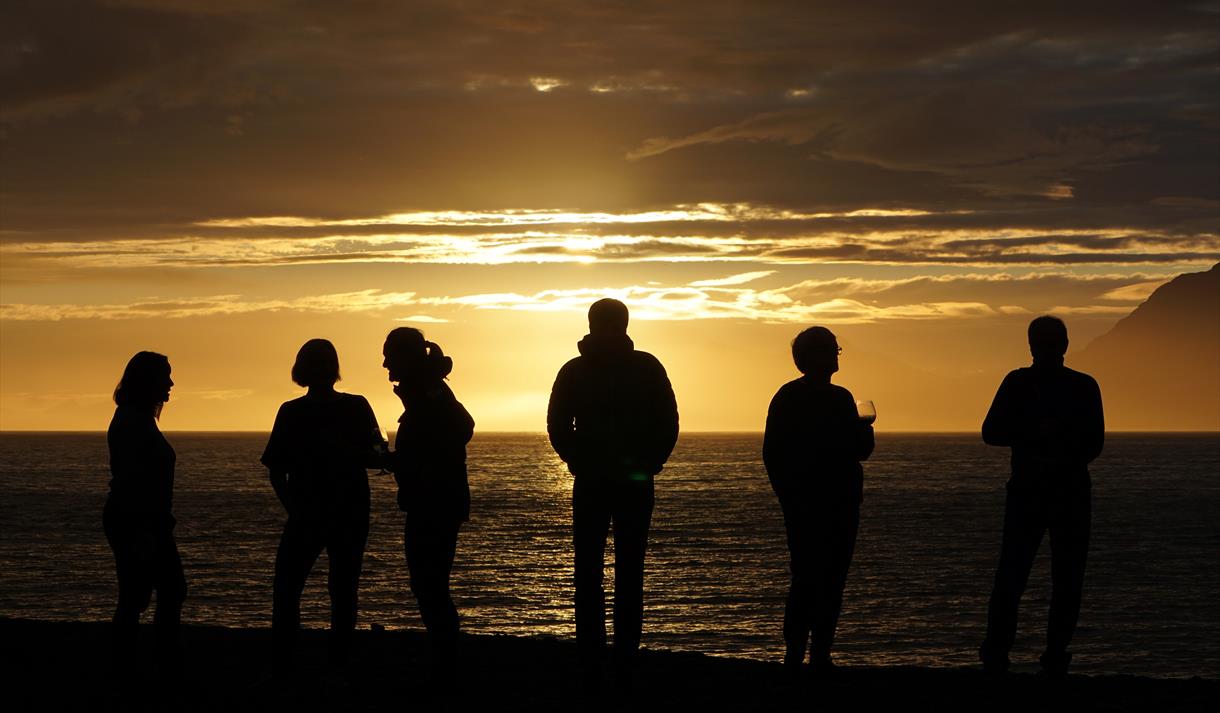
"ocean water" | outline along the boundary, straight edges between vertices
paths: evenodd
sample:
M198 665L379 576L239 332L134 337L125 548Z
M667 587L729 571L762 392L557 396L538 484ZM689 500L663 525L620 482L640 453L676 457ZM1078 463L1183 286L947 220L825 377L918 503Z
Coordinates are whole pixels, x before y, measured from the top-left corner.
M1008 450L985 447L974 435L880 434L866 473L865 503L835 651L840 664L953 666L974 664L999 545ZM1082 673L1126 673L1167 677L1220 675L1220 435L1119 434L1109 436L1105 453L1094 465L1093 536L1074 669ZM781 621L789 574L781 515L761 465L759 434L684 435L656 485L656 503L647 564L644 646L777 661L782 656ZM571 478L542 435L478 434L468 449L474 512L460 539L452 586L467 632L573 637L570 519ZM0 434L0 617L107 620L116 597L113 561L100 527L108 477L105 434ZM177 532L190 589L183 619L191 623L268 627L273 559L284 517L258 461L265 435L168 433L178 455L176 498ZM422 629L408 586L392 477L373 475L373 517L361 588L360 626ZM1023 604L1014 663L1031 670L1042 647L1049 593L1049 544L1043 543ZM328 622L324 554L303 595L303 622L321 628Z

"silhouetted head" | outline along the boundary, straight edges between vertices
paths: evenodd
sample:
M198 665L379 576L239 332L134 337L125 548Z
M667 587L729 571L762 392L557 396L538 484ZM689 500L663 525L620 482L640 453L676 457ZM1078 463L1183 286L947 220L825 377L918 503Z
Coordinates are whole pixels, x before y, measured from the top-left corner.
M310 339L298 351L291 373L292 380L300 386L330 388L341 379L337 352L331 342L325 339Z
M606 334L626 334L629 318L628 309L625 304L618 300L610 298L604 298L592 304L588 312L589 330L591 334L599 335Z
M1051 316L1040 316L1031 321L1028 328L1028 338L1031 354L1035 361L1060 360L1065 355L1069 343L1066 326L1061 319Z
M158 353L147 351L140 351L130 359L116 388L113 397L117 406L138 409L148 409L154 416L159 418L163 404L168 401L173 382L171 378L171 368L167 357Z
M841 352L834 334L825 327L815 326L802 331L792 342L792 354L795 365L802 374L827 377L838 371L838 356Z
M452 360L446 356L436 343L425 340L423 333L417 329L409 327L397 327L387 335L383 348L383 367L388 370L388 380L392 382L405 383L422 383L444 379L452 370Z

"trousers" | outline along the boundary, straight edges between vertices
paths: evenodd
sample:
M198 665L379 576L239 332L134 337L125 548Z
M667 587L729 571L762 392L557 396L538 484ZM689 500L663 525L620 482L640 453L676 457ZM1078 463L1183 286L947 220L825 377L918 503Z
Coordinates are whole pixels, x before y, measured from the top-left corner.
M855 504L825 507L809 507L785 504L783 508L790 559L791 582L784 615L784 636L788 652L798 659L803 658L805 648L809 644L812 661L819 662L829 658L842 606L843 593L856 542L859 523L859 507Z
M187 589L182 563L173 532L172 518L167 521L124 513L108 503L103 512L103 530L114 555L119 589L118 600L113 619L113 633L117 667L134 666L139 619L150 603L154 590L157 596L154 617L155 638L159 664L163 668L173 668L181 664L180 625L181 613Z
M581 659L587 665L597 665L607 642L604 579L605 549L611 525L614 533L614 596L613 600L614 654L617 665L628 665L634 660L642 634L644 562L654 499L652 478L609 477L590 474L576 479L573 490L573 528L575 559L575 610L577 641Z
M421 616L428 634L434 657L447 658L453 655L460 627L460 618L450 593L450 579L461 522L455 518L437 518L408 513L404 527L404 546L410 581L410 588L417 601Z
M281 669L291 664L300 624L300 599L307 579L317 559L323 550L327 551L329 561L328 586L331 604L329 655L332 664L341 665L346 661L357 618L359 581L369 526L369 512L358 508L348 513L332 513L307 516L290 515L285 525L276 557L273 590L272 634L275 665Z
M1019 602L1026 587L1033 561L1045 534L1049 531L1052 551L1052 596L1049 609L1044 666L1066 665L1067 649L1076 628L1082 599L1083 581L1091 527L1091 492L1088 486L1054 491L1009 488L1007 493L1001 554L989 603L987 631L980 653L982 660L1006 663L1016 635Z

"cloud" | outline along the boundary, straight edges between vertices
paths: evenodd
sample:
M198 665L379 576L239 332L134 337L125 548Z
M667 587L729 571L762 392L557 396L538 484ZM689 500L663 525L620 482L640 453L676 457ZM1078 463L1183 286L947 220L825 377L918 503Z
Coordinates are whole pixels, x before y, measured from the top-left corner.
M755 281L768 276L774 274L775 270L769 270L765 271L757 271L739 274L723 278L696 281L689 284L693 287L715 287L730 286L744 284Z
M720 144L733 141L761 142L768 141L805 146L811 157L865 163L896 171L940 173L954 183L992 195L1038 196L1064 200L1074 197L1073 187L1064 181L1081 171L1109 168L1157 152L1160 148L1151 140L1146 129L1137 127L1061 126L1050 133L1012 120L998 97L943 97L915 109L906 100L892 110L878 113L867 112L863 107L819 108L761 114L678 138L650 138L625 156L634 161L693 146Z
M92 269L184 268L373 262L476 264L695 261L749 262L766 264L840 262L971 265L1054 264L1117 264L1210 262L1220 258L1220 226L1194 224L1177 230L1136 228L1115 224L1086 229L1008 226L1013 216L1001 213L988 228L986 211L934 211L906 208L860 208L850 211L805 212L763 205L703 203L624 213L577 213L546 210L438 211L336 220L299 217L241 218L210 221L195 226L161 227L163 232L180 232L180 236L81 240L12 241L0 244L6 275L74 267Z
M421 323L428 324L447 323L451 320L425 315L411 315L413 316L396 318L395 321L407 323Z
M778 274L773 271L761 271L677 284L653 284L595 288L547 289L531 293L507 292L437 295L369 290L301 297L289 300L258 300L232 294L190 299L151 299L125 304L8 304L0 306L0 319L57 321L68 319L174 319L262 312L369 312L406 308L429 308L429 312L395 318L402 323L444 323L462 309L584 313L591 302L604 297L618 298L630 307L634 319L651 320L733 319L768 322L818 322L852 324L900 320L974 319L1052 311L1068 314L1121 314L1130 311L1131 305L1113 305L1114 294L1124 295L1168 279L1144 274L1075 276L1065 273L1014 275L1003 273L978 273L894 279L845 278L809 280L767 288L750 286L755 281Z
M1157 289L1170 280L1167 279L1160 279L1144 282L1140 282L1112 289L1101 295L1102 299L1118 301L1143 302Z
M25 321L57 321L75 319L129 319L152 318L175 319L233 315L260 312L295 311L308 312L363 312L381 310L415 303L415 294L410 292L387 292L371 289L354 292L317 295L284 300L246 300L240 295L233 294L184 299L151 299L125 304L36 304L20 303L0 304L0 320Z

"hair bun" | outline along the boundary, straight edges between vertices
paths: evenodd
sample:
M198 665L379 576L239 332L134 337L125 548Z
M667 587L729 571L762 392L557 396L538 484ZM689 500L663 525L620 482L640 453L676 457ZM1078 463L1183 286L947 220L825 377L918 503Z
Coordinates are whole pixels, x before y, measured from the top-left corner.
M453 368L453 363L451 358L444 355L443 351L439 345L430 341L425 341L425 348L427 351L428 360L432 368L433 373L437 379L444 379L450 374Z

